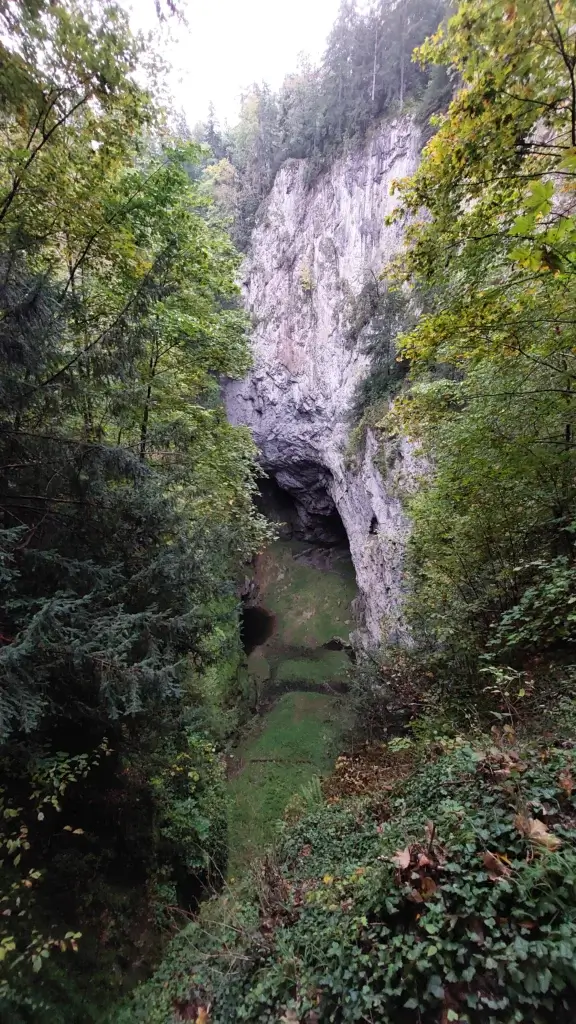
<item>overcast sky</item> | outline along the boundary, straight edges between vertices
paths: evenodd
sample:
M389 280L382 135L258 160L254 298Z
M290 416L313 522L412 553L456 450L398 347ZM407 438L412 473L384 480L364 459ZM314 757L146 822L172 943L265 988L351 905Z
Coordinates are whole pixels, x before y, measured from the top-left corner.
M131 10L134 26L153 31L159 49L173 67L170 83L177 105L185 110L190 125L205 118L209 101L213 101L220 121L234 123L237 114L239 95L242 89L254 81L266 81L276 89L287 73L296 69L299 53L304 52L316 60L323 52L326 39L337 13L340 0L243 0L187 0L188 29L171 19L167 31L174 37L170 41L159 27L154 11L154 0L124 0L124 5Z

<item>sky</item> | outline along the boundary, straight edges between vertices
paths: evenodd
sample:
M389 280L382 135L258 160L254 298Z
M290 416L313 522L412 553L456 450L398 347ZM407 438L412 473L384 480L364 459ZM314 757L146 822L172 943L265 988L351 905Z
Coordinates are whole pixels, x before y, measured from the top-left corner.
M124 6L129 9L134 28L153 31L157 48L173 67L168 82L177 107L184 110L190 126L205 118L209 102L213 101L219 121L235 124L241 90L253 82L267 81L274 89L278 87L287 73L296 70L299 53L306 53L315 61L322 55L327 37L337 14L339 0L265 0L187 0L186 11L188 28L171 19L166 31L160 28L154 9L154 0L124 0Z

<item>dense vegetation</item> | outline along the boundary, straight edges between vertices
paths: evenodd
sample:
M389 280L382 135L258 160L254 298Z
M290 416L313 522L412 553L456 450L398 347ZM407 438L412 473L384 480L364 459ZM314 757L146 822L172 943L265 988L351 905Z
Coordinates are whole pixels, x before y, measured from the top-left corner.
M315 805L296 826L284 827L274 856L265 861L248 892L229 895L216 911L211 907L178 937L154 983L140 990L129 1024L162 1024L183 1019L201 1019L212 1002L212 1022L335 1022L378 1021L385 1024L525 1022L570 1022L576 1005L574 884L576 868L573 783L574 750L525 749L523 762L512 747L471 744L459 737L439 743L432 765L430 735L408 778L369 796ZM332 792L344 791L354 763L342 758ZM405 753L392 750L387 757L396 779L407 771ZM546 818L545 825L517 805Z
M360 736L370 732L372 743L338 761L331 779L299 795L300 821L283 824L275 847L249 880L203 911L175 942L155 980L141 989L120 1020L135 1024L169 1024L182 1019L302 1024L387 1021L397 1024L517 1024L573 1021L576 1010L575 931L576 836L573 643L576 637L574 362L575 343L576 7L574 0L460 0L456 14L420 51L419 59L447 68L459 86L413 178L400 184L399 217L409 216L406 252L363 297L352 332L383 319L374 342L375 372L358 398L358 418L375 411L382 435L405 430L429 463L415 495L405 497L415 523L408 565L415 648L410 653L385 650L356 669L351 696ZM384 417L382 400L395 392L395 405ZM394 348L402 364L394 375Z
M235 579L266 533L252 506L255 467L250 437L227 424L219 399L218 376L243 374L249 364L244 316L237 306L235 279L238 259L228 238L206 214L206 201L186 170L199 153L170 139L154 95L136 84L135 71L147 66L154 82L154 59L128 30L126 15L114 5L18 0L0 6L0 537L2 592L0 627L0 859L2 863L0 930L0 1015L4 1021L92 1020L96 1003L109 1003L127 965L146 961L167 907L190 907L206 882L220 878L228 856L221 768L214 746L234 725L240 657Z
M409 105L423 122L449 101L453 86L444 67L427 70L410 61L411 53L438 25L449 6L447 0L404 0L400 3L377 0L368 7L353 0L342 0L339 14L329 37L323 60L318 68L303 58L298 71L288 76L276 95L266 84L254 84L243 97L238 125L225 131L220 130L212 110L206 124L196 126L194 137L210 146L214 158L207 170L206 181L223 213L234 220L234 237L241 249L247 246L259 204L267 196L279 166L288 158L307 158L306 170L311 181L347 144L356 144L379 118L401 114Z
M576 110L570 98L574 93L573 4L542 1L507 5L462 2L448 32L425 45L422 57L455 64L464 84L430 144L415 178L401 186L403 209L417 218L408 235L409 249L403 275L432 294L428 311L403 341L400 355L411 360L413 384L396 413L432 460L436 469L413 503L416 614L428 643L452 673L455 664L466 677L475 675L483 651L525 667L527 656L543 650L563 659L573 641L575 451L573 395L575 364L574 205ZM417 220L423 206L431 213L427 223Z
M275 96L264 86L250 90L237 128L225 138L212 118L196 132L214 156L171 136L155 95L156 61L113 4L16 0L0 6L0 570L3 587L0 626L0 1016L10 1024L70 1024L107 1019L112 1024L393 1022L397 1024L568 1024L576 1014L576 846L575 679L571 656L576 633L575 487L576 1L461 0L450 21L418 52L422 67L407 58L447 13L441 0L342 6L321 68L303 67ZM399 216L408 220L406 251L359 295L343 345L366 339L375 370L357 396L356 420L386 434L404 430L426 456L428 468L408 504L414 526L408 565L414 650L375 652L354 668L346 711L356 717L349 749L323 784L311 772L327 768L313 720L298 729L299 706L323 703L290 695L271 712L287 750L298 736L307 753L304 788L293 799L274 848L256 863L220 895L230 849L221 747L237 726L243 699L236 580L268 532L251 503L257 473L250 438L227 424L220 402L218 378L243 374L250 363L234 282L239 259L219 219L229 215L242 245L281 160L306 156L311 177L381 116L406 110L421 120L450 100L413 178L399 184ZM119 1007L120 996L151 970L163 928L192 912L193 920L175 939L155 976ZM271 771L275 814L290 782L280 762L233 780L237 795ZM230 819L244 851L254 847L238 807ZM281 592L276 614L300 613L293 594ZM279 681L302 673L293 648ZM270 733L250 737L258 754L269 754ZM165 0L158 16L178 15L180 4Z

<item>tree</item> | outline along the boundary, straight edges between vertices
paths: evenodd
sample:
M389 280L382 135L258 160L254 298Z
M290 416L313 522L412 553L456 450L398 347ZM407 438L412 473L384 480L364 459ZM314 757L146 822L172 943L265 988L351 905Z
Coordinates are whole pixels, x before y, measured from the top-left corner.
M534 557L573 556L571 536L574 502L574 298L574 142L575 138L573 4L548 1L488 4L482 0L463 0L447 27L421 48L422 58L452 64L463 82L412 180L401 185L403 213L412 217L403 277L433 295L432 309L404 339L401 354L412 361L414 384L398 413L407 431L420 438L435 467L434 476L415 502L416 591L432 613L437 641L452 638L462 653L476 634L480 647L486 643L491 623L519 599L537 569Z
M235 578L267 534L251 503L255 482L254 447L246 432L228 426L219 399L217 376L243 374L248 366L244 315L237 309L235 277L239 261L226 234L209 218L205 199L186 168L201 157L197 148L159 142L155 127L162 117L152 96L134 83L144 44L129 33L126 16L118 7L22 2L3 9L0 146L0 544L3 591L0 613L0 735L5 817L0 846L9 851L9 879L33 889L32 917L2 917L4 983L0 989L1 1012L15 1014L42 960L35 1019L56 1022L60 1011L41 981L57 973L38 951L69 946L53 925L56 912L65 930L113 934L121 947L130 913L151 916L151 899L189 904L207 879L215 880L226 862L225 819L220 768L214 741L223 736L240 656ZM65 789L55 815L34 814L37 773L48 764L69 765L76 784ZM25 841L14 847L10 816L21 812ZM80 957L88 977L101 955L80 945Z
M243 97L239 121L226 139L219 132L212 113L194 133L197 140L209 142L217 159L228 159L235 169L234 201L226 200L226 208L235 212L234 240L240 249L247 248L259 205L269 192L278 169L286 159L308 159L307 179L310 183L342 150L347 141L362 139L370 127L382 117L401 113L409 99L412 103L412 115L427 123L431 113L443 108L452 93L452 85L445 75L430 73L409 60L413 49L435 30L448 9L447 0L379 0L367 9L354 0L343 0L321 64L316 68L303 56L295 73L288 75L276 96L266 84L253 84ZM232 176L224 164L218 172L208 169L207 186L216 178L225 178L227 196Z

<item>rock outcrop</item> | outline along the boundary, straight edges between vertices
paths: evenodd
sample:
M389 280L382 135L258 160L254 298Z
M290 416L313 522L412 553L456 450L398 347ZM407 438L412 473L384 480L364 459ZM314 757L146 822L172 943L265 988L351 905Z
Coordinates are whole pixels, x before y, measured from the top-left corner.
M226 400L230 421L249 425L261 452L263 465L295 499L303 525L338 511L347 533L359 587L361 620L365 638L374 644L383 636L395 641L407 640L403 617L402 561L408 527L399 496L400 488L415 473L415 461L406 442L396 442L384 473L378 468L376 439L369 433L362 453L351 464L347 451L350 428L350 410L358 383L370 370L361 335L352 341L350 327L355 302L371 276L378 274L402 244L402 225L384 223L395 202L389 191L393 180L410 174L418 164L420 143L419 132L407 118L379 125L365 142L337 161L310 186L305 161L289 160L278 173L270 194L260 210L244 269L243 288L246 306L254 318L254 369L246 380L227 385Z

